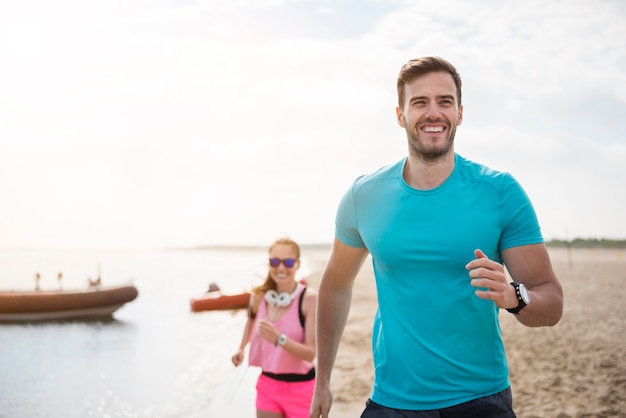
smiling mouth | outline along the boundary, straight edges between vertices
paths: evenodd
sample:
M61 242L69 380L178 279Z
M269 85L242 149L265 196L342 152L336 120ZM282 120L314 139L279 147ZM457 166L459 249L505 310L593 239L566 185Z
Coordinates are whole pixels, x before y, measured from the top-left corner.
M425 126L421 128L422 131L428 133L440 133L444 131L446 127L442 126Z

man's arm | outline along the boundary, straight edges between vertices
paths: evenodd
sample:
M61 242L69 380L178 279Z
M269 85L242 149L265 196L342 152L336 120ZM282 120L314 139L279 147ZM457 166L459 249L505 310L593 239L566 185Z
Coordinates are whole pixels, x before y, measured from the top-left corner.
M510 248L502 252L503 261L509 273L514 281L525 284L530 294L530 303L516 315L517 319L525 325L534 327L543 326L552 326L557 324L562 316L563 306L563 292L562 287L553 270L547 249L544 244L530 245ZM517 305L517 296L514 303Z
M316 385L310 412L310 418L327 418L332 402L332 394L330 388L330 377L335 361L341 336L345 327L350 308L354 281L368 253L367 249L350 247L335 238L329 260L321 280L318 295L316 340L317 338L317 362Z
M516 315L517 319L526 326L534 327L555 325L561 319L563 307L563 290L553 270L547 249L544 244L535 244L510 248L502 252L503 262L514 281L524 284L530 293L530 303ZM488 290L477 290L476 295L481 298L494 301L499 308L506 309L517 307L518 300L515 290L508 281L503 265L487 258L481 250L475 250L475 258L465 267L469 270L473 286L480 288L488 288Z

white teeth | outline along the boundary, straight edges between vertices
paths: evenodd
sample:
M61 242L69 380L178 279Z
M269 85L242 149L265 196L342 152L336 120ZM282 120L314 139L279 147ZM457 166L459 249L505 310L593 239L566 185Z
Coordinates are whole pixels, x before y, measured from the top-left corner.
M443 131L443 127L438 127L428 126L423 128L423 130L426 132L441 132Z

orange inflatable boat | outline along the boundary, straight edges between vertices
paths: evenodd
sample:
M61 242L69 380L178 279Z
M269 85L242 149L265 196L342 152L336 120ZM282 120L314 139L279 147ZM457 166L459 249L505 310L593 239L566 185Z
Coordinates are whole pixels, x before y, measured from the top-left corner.
M249 302L251 293L249 291L245 291L238 293L233 293L229 294L218 290L218 291L207 292L206 294L200 297L191 299L190 303L192 312L216 310L242 309L247 307Z

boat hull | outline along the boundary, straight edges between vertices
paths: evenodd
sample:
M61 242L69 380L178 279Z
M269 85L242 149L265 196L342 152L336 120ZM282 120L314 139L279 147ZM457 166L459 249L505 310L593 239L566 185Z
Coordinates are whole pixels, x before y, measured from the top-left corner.
M137 298L138 292L135 286L127 285L111 287L94 287L81 290L31 291L0 291L0 322L42 321L49 320L78 319L82 318L91 319L111 317L114 312L125 304Z
M247 307L249 303L251 293L247 291L241 293L231 294L224 294L218 291L219 292L210 292L203 296L198 298L194 298L190 300L191 310L194 312L215 310L219 310L242 309Z

